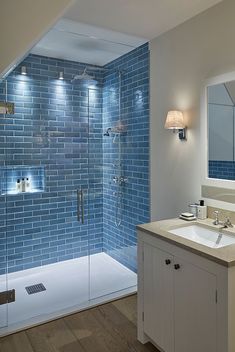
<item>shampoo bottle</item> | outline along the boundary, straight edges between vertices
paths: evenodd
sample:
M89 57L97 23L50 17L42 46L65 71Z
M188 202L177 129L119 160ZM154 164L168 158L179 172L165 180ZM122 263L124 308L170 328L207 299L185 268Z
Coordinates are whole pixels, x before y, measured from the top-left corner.
M22 190L20 191L25 192L26 190L26 183L24 178L22 178L21 184Z
M26 192L30 192L31 190L31 183L29 178L27 176L26 181Z
M16 192L18 193L22 192L21 182L20 179L17 179L16 186Z

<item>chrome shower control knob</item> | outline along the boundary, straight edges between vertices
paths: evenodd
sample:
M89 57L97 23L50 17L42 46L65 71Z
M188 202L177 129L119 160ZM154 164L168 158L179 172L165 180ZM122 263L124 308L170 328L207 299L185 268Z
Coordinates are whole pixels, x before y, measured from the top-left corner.
M112 179L114 183L118 183L119 181L119 177L118 176L114 176L113 179Z
M123 176L120 176L119 181L120 184L124 184L127 183L127 178Z

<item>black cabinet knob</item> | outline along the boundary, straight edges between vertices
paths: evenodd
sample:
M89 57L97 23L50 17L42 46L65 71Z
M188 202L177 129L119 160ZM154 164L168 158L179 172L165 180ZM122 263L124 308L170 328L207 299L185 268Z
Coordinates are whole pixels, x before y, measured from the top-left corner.
M166 259L165 262L166 265L170 265L171 264L171 260L170 259Z
M180 269L180 265L179 264L175 264L174 266L175 270L176 270Z

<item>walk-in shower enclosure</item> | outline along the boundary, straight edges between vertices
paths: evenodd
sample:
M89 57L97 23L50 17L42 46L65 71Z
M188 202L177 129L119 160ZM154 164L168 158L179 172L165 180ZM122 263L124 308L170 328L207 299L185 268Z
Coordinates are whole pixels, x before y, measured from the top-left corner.
M29 55L0 85L0 231L0 335L65 314L132 292L136 290L136 224L149 221L149 183L148 179L149 141L149 64L148 45L146 44L103 67L93 68L84 64L33 55ZM96 80L73 80L74 76L81 75L85 71ZM22 75L22 66L26 67L26 75ZM104 132L110 128L109 136Z

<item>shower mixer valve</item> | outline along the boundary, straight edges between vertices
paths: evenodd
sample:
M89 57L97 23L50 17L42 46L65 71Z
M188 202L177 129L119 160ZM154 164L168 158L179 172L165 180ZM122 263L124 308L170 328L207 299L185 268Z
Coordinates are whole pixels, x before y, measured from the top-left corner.
M119 177L118 176L114 176L113 179L113 181L115 184L119 182Z
M113 167L116 168L123 166L122 165L120 161L117 160L113 163Z
M123 185L123 184L127 183L127 178L123 176L114 176L113 179L112 179L115 184Z

